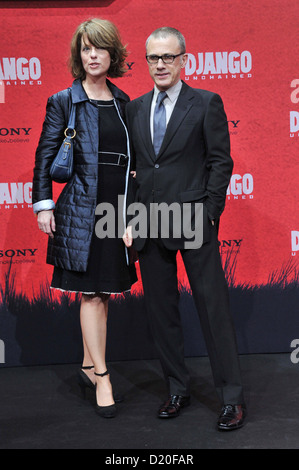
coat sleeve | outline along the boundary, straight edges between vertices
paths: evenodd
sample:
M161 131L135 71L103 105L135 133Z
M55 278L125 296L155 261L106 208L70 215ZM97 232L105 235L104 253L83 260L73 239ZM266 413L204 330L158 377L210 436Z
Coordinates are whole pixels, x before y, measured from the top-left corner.
M64 131L67 125L64 110L56 94L48 99L46 110L46 114L35 156L35 164L33 174L33 189L32 194L33 208L35 212L44 208L52 208L56 206L52 200L52 181L49 173L50 167L59 149L64 138Z
M211 98L208 104L206 115L204 121L204 133L207 155L207 169L209 175L207 185L208 198L205 203L207 208L210 219L218 219L223 211L225 206L227 188L229 184L233 168L233 161L230 155L230 139L226 114L224 110L223 103L221 97L216 94L212 94Z

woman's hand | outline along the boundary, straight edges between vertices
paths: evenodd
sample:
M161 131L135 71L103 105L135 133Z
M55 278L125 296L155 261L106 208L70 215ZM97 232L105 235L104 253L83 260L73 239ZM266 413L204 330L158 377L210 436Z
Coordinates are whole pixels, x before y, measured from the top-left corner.
M39 229L48 235L49 237L54 238L54 232L56 231L55 218L53 212L53 210L43 210L38 213L37 218L38 225Z
M133 242L132 230L132 226L128 226L123 236L123 240L127 248L131 247Z

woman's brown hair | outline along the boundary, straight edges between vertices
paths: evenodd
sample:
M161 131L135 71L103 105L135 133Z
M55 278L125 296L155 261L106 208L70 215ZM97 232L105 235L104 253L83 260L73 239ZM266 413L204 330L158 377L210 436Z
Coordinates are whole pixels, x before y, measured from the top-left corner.
M122 77L127 70L125 64L125 60L128 54L125 46L122 44L119 32L116 26L110 21L97 18L93 18L80 24L73 36L71 43L71 54L69 64L73 78L84 80L86 75L81 59L81 40L85 35L89 41L93 46L107 50L109 52L111 60L111 64L107 75L112 78Z

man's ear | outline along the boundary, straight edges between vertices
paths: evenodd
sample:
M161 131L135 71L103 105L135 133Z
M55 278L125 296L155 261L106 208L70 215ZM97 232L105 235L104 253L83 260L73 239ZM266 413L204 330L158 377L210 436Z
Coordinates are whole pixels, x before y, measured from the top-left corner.
M188 54L186 53L182 56L181 61L181 68L184 68L186 65L188 57Z

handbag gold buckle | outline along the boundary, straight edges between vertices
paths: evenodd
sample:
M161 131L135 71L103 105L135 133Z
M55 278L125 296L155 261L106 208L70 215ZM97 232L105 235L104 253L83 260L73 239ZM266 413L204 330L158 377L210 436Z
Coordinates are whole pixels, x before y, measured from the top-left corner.
M65 142L64 140L63 144L64 146L64 150L66 147L70 148L71 147L71 143L69 142Z
M71 136L67 135L67 130L68 132L69 128L66 128L64 132L65 137L68 137L72 139L76 136L76 131L77 130L73 129L73 136Z

